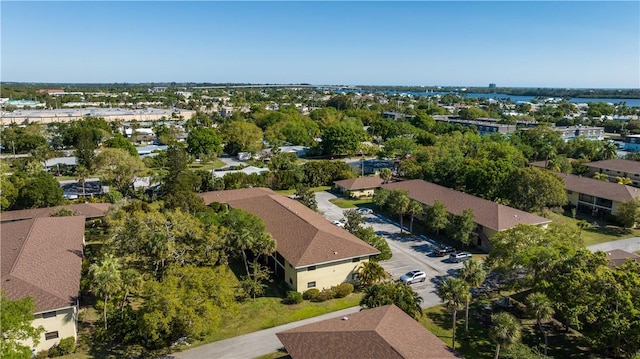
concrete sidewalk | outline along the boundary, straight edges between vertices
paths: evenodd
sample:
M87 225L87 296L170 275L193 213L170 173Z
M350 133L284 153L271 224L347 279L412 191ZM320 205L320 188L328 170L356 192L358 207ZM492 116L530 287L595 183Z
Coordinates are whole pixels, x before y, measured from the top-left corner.
M303 320L227 339L204 345L177 353L172 354L175 358L184 359L210 359L214 358L219 359L250 359L278 351L283 345L278 339L275 334L279 332L307 324L351 314L359 311L361 307L357 306Z

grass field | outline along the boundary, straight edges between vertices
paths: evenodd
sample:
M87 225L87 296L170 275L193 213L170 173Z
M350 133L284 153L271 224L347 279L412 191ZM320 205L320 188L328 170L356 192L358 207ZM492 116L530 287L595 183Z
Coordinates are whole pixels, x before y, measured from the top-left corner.
M286 190L279 190L275 191L276 193L287 196L295 194L296 190L297 189L290 189ZM312 192L318 192L330 190L332 188L329 186L321 186L317 187L313 187L311 188Z
M368 207L373 204L373 198L355 199L340 198L330 199L330 202L341 208L346 208L344 209L353 208L364 206L362 207Z
M212 162L202 163L193 163L188 166L189 169L194 171L197 170L204 170L206 171L219 168L225 165L226 164L222 161L216 158L216 160Z
M550 213L549 218L557 223L577 227L579 222L582 220L589 222L590 226L580 232L585 246L627 238L640 236L640 230L638 229L625 231L623 228L609 224L601 220L597 220L592 217L587 217L578 213L575 219L568 215L563 215L555 213Z

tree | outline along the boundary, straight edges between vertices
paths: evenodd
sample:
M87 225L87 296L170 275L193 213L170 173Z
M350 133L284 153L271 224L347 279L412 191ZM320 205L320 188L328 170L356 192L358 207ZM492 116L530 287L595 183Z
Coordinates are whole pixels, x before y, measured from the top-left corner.
M42 171L29 178L28 178L24 186L20 188L16 202L17 209L50 207L58 205L64 201L63 192L57 180L49 173Z
M459 241L465 245L470 245L471 235L476 225L474 221L474 215L472 209L465 209L460 216L455 216L449 227L449 233L452 238Z
M324 153L328 155L343 155L341 154L351 155L355 154L359 148L360 142L364 140L366 134L362 128L361 123L359 128L357 125L343 122L340 122L325 129L322 135L322 140L321 144Z
M547 355L548 343L548 339L546 331L544 329L542 322L550 319L554 316L555 311L551 302L545 294L537 292L533 292L527 296L526 300L527 304L527 309L530 315L536 318L536 322L540 330L543 335L545 342L544 355Z
M483 284L487 274L482 265L479 261L472 260L464 261L464 265L462 269L460 269L460 277L468 284L470 288L476 288ZM465 304L465 333L469 332L468 331L469 307L470 305L471 296L469 296Z
M198 127L189 132L187 139L187 152L194 156L198 156L215 157L219 156L222 151L222 142L215 129L204 127Z
M248 264L247 252L251 252L256 255L261 252L263 248L272 248L275 252L275 242L271 236L266 233L265 224L261 218L243 210L231 208L222 216L220 223L230 230L226 236L226 243L233 251L240 254L243 259L247 276L251 275Z
M363 297L360 302L361 309L368 309L391 304L394 304L410 316L415 319L422 315L422 310L420 306L422 299L418 294L413 291L410 285L405 284L398 282L383 282L385 283L374 284L367 288Z
M626 177L616 177L616 183L618 184L625 185L629 185L633 184L633 182L630 178Z
M409 205L407 209L407 211L410 215L411 216L410 225L410 233L413 233L413 224L415 216L421 215L423 212L423 207L421 203L417 201L412 200Z
M382 188L379 188L375 190L373 198L374 203L379 207L382 208L387 204L390 195L390 191Z
M427 209L427 216L428 224L429 228L439 234L439 231L445 228L449 225L449 222L447 210L444 204L436 199L433 205Z
M111 254L105 256L99 261L91 265L89 270L91 277L91 283L92 289L97 296L102 296L104 301L103 306L103 317L105 329L108 329L107 322L107 311L109 300L109 298L113 296L120 291L122 285L121 270L121 264L118 258L115 257Z
M502 194L502 198L506 199L511 206L529 212L539 212L548 207L564 206L567 202L567 195L563 179L556 174L551 172L531 167L516 169L505 183Z
M4 211L7 210L13 206L15 202L18 195L18 189L14 185L7 175L1 173L0 178L0 211Z
M607 160L614 159L618 157L617 150L618 152L618 148L617 146L614 142L610 141L606 141L601 149L601 151L600 158L603 160Z
M380 178L383 179L383 183L388 183L389 181L392 177L392 171L388 168L382 168L379 173Z
M105 180L112 184L122 193L126 193L131 190L135 177L144 176L146 167L142 161L136 156L132 156L124 150L117 148L108 148L100 152L96 159L96 166L99 172Z
M318 209L317 205L317 201L315 197L315 193L308 187L302 184L297 184L295 194L294 192L295 199L303 204L307 207L315 211Z
M399 215L400 228L400 232L402 235L403 227L403 219L404 215L408 210L411 201L408 196L406 191L401 190L397 189L393 189L390 194L388 200L389 206L393 213Z
M137 157L139 155L135 146L121 134L118 133L113 137L105 141L105 147L112 148L118 148L126 151L132 156Z
M240 152L258 153L262 148L263 133L259 127L252 123L239 120L229 122L222 126L221 131L221 137L225 144L224 151L231 155L236 155Z
M90 175L90 173L88 169L82 165L77 165L75 169L75 175L76 179L82 186L83 195L86 194L86 187L85 189L86 180Z
M593 179L599 180L607 182L609 181L609 178L607 174L599 172L598 172L594 174Z
M455 344L457 321L457 311L462 309L462 305L468 301L470 296L469 288L466 282L460 278L448 277L440 283L438 290L438 295L452 313L452 349L455 349Z
M33 327L34 313L36 308L31 297L26 297L19 300L9 300L2 291L0 295L0 322L2 325L2 330L0 333L1 342L0 349L0 357L5 358L27 359L33 356L30 348L23 343L31 341L35 347L39 343L40 335L44 330L43 326Z
M387 274L385 270L378 262L374 261L368 261L363 263L359 270L359 275L358 280L359 284L363 287L368 287L374 284L379 282L387 277Z
M517 319L512 315L506 312L502 312L500 313L492 314L491 317L492 325L490 331L490 336L496 343L496 348L495 359L498 359L501 345L507 345L515 343L519 341L521 336L521 325Z
M619 204L618 209L617 216L619 221L624 225L625 229L634 228L637 223L640 223L640 198L635 198L635 199L625 202Z
M346 220L344 229L355 235L361 230L362 226L365 222L365 220L361 213L356 209L350 209L343 212L344 217Z

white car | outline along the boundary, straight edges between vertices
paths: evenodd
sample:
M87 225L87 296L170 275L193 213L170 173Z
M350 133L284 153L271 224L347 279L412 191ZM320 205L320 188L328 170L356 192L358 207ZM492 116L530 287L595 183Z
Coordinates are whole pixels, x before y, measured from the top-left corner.
M342 222L338 220L336 220L332 221L333 224L339 227L345 227L345 223Z
M460 252L456 253L452 253L450 256L450 260L453 262L459 262L468 260L472 258L472 254L468 252Z
M358 211L359 213L364 214L373 214L373 210L370 208L359 208Z
M426 273L420 270L415 269L409 272L400 277L400 281L405 284L411 284L417 282L424 282L426 279Z

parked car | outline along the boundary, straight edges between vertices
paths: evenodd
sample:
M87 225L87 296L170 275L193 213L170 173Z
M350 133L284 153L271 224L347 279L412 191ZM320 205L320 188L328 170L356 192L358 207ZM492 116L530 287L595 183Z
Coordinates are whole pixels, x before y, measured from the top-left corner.
M342 223L344 222L337 220L335 220L331 222L333 223L333 224L339 227L345 227L345 223Z
M465 261L472 258L472 254L468 252L460 252L456 253L452 253L450 256L450 260L453 262L458 262Z
M359 208L358 211L359 213L364 214L373 214L373 210L369 208Z
M411 284L417 282L424 282L426 279L426 273L420 270L415 269L405 274L400 277L400 281L405 284Z
M433 251L434 255L441 257L451 253L456 253L456 249L453 247L449 246L445 246L443 247L437 248L434 250Z

